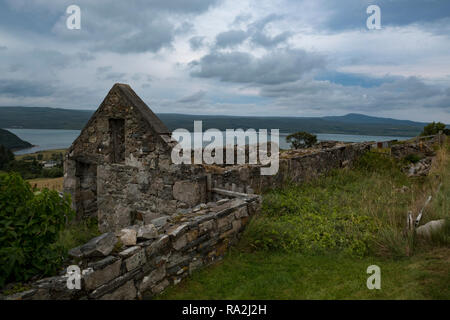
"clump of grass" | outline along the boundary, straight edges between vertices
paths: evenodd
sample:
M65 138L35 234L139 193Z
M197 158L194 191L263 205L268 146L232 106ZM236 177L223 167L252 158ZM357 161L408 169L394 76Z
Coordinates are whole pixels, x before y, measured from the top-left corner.
M87 242L93 238L101 234L98 228L98 224L97 219L91 218L84 220L76 220L68 224L66 228L60 232L60 234L57 243L63 247L67 251L73 248L83 244Z

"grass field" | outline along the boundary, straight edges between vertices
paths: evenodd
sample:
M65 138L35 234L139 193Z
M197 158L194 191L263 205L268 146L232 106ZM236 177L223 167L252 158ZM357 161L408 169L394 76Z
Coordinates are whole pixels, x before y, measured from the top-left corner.
M51 190L62 191L63 189L63 177L58 177L60 178L40 178L27 180L30 184L33 187L37 187L35 188L40 189L47 188Z
M42 160L50 160L52 156L52 154L59 153L60 153L64 154L66 151L66 149L54 149L52 150L48 150L40 151L33 153L28 154L16 155L15 158L17 160L21 160L25 157L29 156L33 156L37 158L38 154L42 154L43 156Z
M402 173L397 163L381 155L371 155L361 160L354 170L338 170L329 176L301 186L289 185L282 189L271 191L263 196L263 213L252 218L239 243L217 264L194 273L177 286L167 290L157 299L450 299L450 148L447 144L438 153L429 177L408 178ZM431 204L425 209L421 224L436 219L447 219L446 227L432 239L421 239L405 231L406 213L410 210L416 215L429 195L433 196ZM367 267L374 264L381 268L381 290L370 290L366 288Z

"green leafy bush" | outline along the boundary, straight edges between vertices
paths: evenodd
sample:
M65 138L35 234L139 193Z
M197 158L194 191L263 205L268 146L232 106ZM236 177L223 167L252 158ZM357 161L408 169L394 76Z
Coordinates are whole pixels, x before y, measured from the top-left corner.
M33 193L29 184L16 173L0 174L0 286L9 281L25 281L36 275L50 275L56 272L65 257L65 250L59 245L55 243L60 232L68 221L75 215L70 206L71 201L69 196L60 197L57 192L46 189L40 192Z

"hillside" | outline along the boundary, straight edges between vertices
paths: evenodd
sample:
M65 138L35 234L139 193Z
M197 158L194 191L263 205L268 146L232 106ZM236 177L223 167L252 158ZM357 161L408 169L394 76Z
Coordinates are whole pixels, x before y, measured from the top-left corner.
M6 130L2 129L0 129L0 145L2 145L9 149L14 150L24 149L27 148L32 147L32 144L21 139L12 133Z
M359 114L350 114L343 116L315 117L269 117L193 115L162 113L158 115L171 131L180 128L185 128L193 131L193 120L203 120L203 131L210 128L225 129L248 128L263 129L278 128L281 132L288 133L299 131L305 131L317 133L326 133L385 136L415 136L421 132L425 123L367 116ZM92 115L94 111L90 110L82 110L28 107L0 107L0 128L54 129L82 129Z

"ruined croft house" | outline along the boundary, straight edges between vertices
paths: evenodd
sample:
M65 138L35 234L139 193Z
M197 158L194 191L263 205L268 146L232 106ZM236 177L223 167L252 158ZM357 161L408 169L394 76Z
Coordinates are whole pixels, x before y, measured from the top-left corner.
M146 224L160 217L173 215L177 210L189 208L208 201L206 175L203 167L192 165L176 165L171 163L171 151L175 144L168 129L127 84L115 84L97 110L66 153L64 169L64 191L72 194L72 204L77 213L77 218L98 217L99 227L102 232L118 230L123 227L132 225L139 220Z

